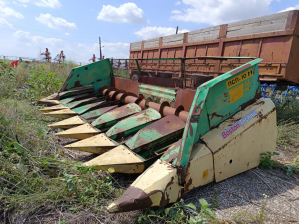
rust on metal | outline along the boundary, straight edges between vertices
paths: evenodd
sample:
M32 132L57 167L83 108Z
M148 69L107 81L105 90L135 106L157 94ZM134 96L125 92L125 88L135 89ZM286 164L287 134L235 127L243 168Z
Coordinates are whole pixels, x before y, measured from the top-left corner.
M82 117L86 119L93 119L97 118L103 114L109 111L117 108L119 106L115 105L113 106L105 107L98 109L93 110L80 115L82 116Z
M59 101L63 104L66 104L76 100L82 99L87 97L91 95L90 93L83 93L85 94L81 94L69 97Z
M188 89L182 89L180 88L177 92L175 102L174 108L175 106L176 108L182 105L183 106L185 111L189 111L191 107L194 97L196 90Z
M118 89L123 90L127 92L130 92L135 94L138 95L138 89L139 83L136 81L129 79L122 78L116 77L111 77L111 86L112 86Z
M105 128L114 125L118 121L133 114L137 113L141 111L141 109L137 104L131 103L118 108L108 112L104 114L97 119L93 122L92 121L92 125L98 128Z
M146 47L143 49L136 47L130 49L130 58L142 61L141 70L153 76L172 78L176 78L183 74L185 75L186 86L193 88L199 85L201 81L196 77L216 77L238 67L246 61L235 59L217 61L207 58L198 60L194 59L184 60L180 62L171 60L167 61L162 61L142 60L146 59L177 58L201 57L212 56L226 57L230 56L243 57L253 57L262 58L264 61L260 63L260 80L267 81L286 81L295 83L299 83L298 69L299 67L298 63L299 55L298 51L299 21L299 10L292 10L290 11L277 13L270 16L260 17L238 23L231 23L213 27L207 28L207 31L201 30L194 32L185 33L184 36L179 37L180 41L176 44L169 44L165 45L164 42L171 42L170 37L160 37L160 44L153 40L153 47ZM138 70L136 64L130 62L130 75L134 74ZM214 34L207 35L212 31L214 29ZM142 77L142 79L146 80L148 77ZM140 44L140 42L131 44ZM182 68L184 64L185 69ZM179 38L174 36L173 38Z
M92 86L85 86L87 87L78 88L76 89L63 92L59 92L58 95L58 99L62 99L76 95L84 93L92 93L94 90Z
M183 81L179 79L159 78L161 77L144 77L140 76L138 80L141 83L148 84L156 86L166 87L171 88L183 88Z
M137 132L134 136L125 143L129 148L137 153L145 149L152 148L162 144L168 143L168 145L176 141L176 139L182 135L183 130L185 126L185 122L181 120L181 119L174 115L169 115L151 124Z

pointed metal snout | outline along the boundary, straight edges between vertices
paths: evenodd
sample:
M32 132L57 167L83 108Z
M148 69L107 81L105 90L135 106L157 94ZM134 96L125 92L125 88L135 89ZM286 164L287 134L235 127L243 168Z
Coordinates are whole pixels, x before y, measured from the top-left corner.
M58 93L55 93L51 95L42 99L38 100L38 103L40 104L49 105L47 106L52 106L61 104L62 103L58 100L56 100L56 99L58 95Z
M133 184L127 189L123 195L107 207L107 210L111 213L132 211L134 210L152 207L155 206L164 206L169 203L173 203L179 200L181 196L181 187L178 182L177 169L173 167L167 162L163 161L159 159L133 182Z
M54 134L57 136L68 138L80 139L82 140L91 137L100 133L102 132L88 123L86 123L84 124L70 129Z
M54 129L56 128L67 129L71 128L87 123L87 121L79 116L76 116L69 118L49 125L47 126Z
M103 133L94 136L65 146L65 148L75 150L82 151L99 154L102 154L113 148L114 148L119 145L114 141L110 139L104 134Z
M40 111L45 112L49 112L65 109L70 109L62 104L59 104L59 105L48 107L47 107L40 109Z
M131 174L134 173L141 173L144 171L145 167L144 159L130 150L126 147L122 145L120 145L116 147L105 153L85 163L86 166L93 166L96 168L94 169L109 170L110 168L114 171L112 172L125 173Z
M72 117L78 114L70 109L61 109L63 110L58 110L46 113L43 113L43 115L59 118L63 118L64 119Z

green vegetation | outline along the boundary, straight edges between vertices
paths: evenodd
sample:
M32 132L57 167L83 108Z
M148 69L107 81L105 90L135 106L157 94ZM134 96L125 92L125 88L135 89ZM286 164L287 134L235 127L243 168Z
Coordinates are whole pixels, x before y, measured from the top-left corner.
M273 152L268 152L266 153L261 153L261 158L259 166L262 169L273 169L273 168L275 161L270 158L274 155L279 155L279 153L275 152L271 153Z
M291 159L287 164L276 164L285 170L287 175L290 176L294 173L299 173L299 99L292 99L281 104L276 103L277 117L278 131L277 146L290 155Z
M125 78L130 78L129 73L130 72L126 69L113 69L113 72L116 77Z
M141 215L138 220L139 223L156 223L160 222L169 223L180 223L199 224L203 224L208 222L213 223L220 223L220 221L214 218L214 214L210 208L209 209L210 204L204 199L199 199L199 205L198 209L193 203L186 204L182 198L180 201L167 208L159 208L155 210L153 209L147 209L146 212Z

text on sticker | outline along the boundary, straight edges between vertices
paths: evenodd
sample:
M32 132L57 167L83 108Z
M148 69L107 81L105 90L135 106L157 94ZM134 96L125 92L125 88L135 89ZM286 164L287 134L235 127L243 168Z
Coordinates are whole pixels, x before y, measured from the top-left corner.
M235 123L227 129L221 133L222 139L224 139L231 135L234 132L239 128L245 124L249 121L256 116L257 116L257 114L256 110L254 110L252 111L241 119Z
M254 73L253 74L253 69L249 69L248 71L244 72L237 76L231 79L226 82L227 88L228 89L233 87L234 86L235 86L245 80L251 77Z

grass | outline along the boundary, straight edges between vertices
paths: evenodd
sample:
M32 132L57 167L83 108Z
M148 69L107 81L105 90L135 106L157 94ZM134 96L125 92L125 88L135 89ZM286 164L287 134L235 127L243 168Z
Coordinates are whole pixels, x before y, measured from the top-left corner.
M299 102L297 99L290 102L286 102L282 104L276 103L278 129L277 146L285 151L290 152L293 158L292 162L288 164L283 165L287 165L286 170L292 170L299 174Z

